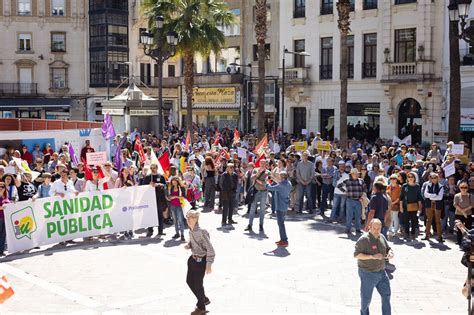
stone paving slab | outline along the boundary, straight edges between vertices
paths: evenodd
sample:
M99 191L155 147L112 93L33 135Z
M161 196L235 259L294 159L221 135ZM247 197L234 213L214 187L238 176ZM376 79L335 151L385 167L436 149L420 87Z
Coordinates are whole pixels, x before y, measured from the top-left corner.
M212 274L205 277L206 293L213 301L209 308L211 314L358 314L360 282L358 278L356 262L353 256L355 236L348 238L342 226L323 222L311 216L289 216L287 224L290 245L287 249L277 248L273 242L279 239L276 220L268 214L265 220L265 234L244 232L247 222L246 218L236 215L234 229L219 227L221 216L213 213L202 213L201 226L209 230L217 255ZM107 243L89 242L74 245L46 247L28 254L6 257L0 265L17 293L0 308L0 314L118 314L190 314L196 301L185 283L187 253L181 243L170 240L175 229L167 228L167 234L162 240L141 238L130 241L115 241ZM460 263L461 253L450 240L444 245L419 241L407 244L394 244L395 257L391 283L393 314L464 314L468 303L460 293L466 270ZM374 314L380 314L380 298L375 291L371 308Z

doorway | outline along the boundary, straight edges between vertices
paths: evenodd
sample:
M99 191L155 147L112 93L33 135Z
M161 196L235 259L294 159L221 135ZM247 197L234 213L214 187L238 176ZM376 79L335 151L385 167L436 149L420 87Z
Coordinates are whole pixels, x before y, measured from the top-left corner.
M302 107L304 108L293 108L293 134L298 135L300 135L303 129L307 129L306 126L306 108Z
M413 144L417 143L421 145L422 137L422 123L421 106L418 101L412 98L407 99L403 100L399 108L398 127L398 138L403 139L409 135L411 135Z
M19 71L20 94L24 94L27 95L31 94L32 76L32 68L20 68Z
M334 109L321 109L320 112L320 126L321 138L325 140L333 140L334 138Z

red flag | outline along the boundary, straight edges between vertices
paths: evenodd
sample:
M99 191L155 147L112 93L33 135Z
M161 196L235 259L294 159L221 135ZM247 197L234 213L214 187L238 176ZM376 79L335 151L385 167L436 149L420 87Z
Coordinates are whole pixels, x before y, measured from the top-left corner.
M170 160L168 151L166 150L158 159L159 162L165 174L169 171L170 165Z
M260 167L260 161L265 158L265 156L263 153L262 156L261 154L257 160L256 159L255 166L256 168Z
M92 180L92 174L91 170L87 164L85 160L86 159L82 159L83 165L84 163L85 179L88 180Z
M258 155L263 155L265 152L265 147L268 146L268 138L266 133L265 135L255 148L255 150L254 152Z
M234 136L233 145L234 145L238 142L240 141L240 136L238 131L235 127L234 132Z
M103 172L100 166L96 166L98 170L98 178L101 179L105 177ZM108 184L109 183L105 182L103 184L103 188L104 190L108 190L109 189Z
M144 163L146 160L146 156L145 154L139 138L137 134L134 146L134 150L138 152L139 156L139 159L140 163Z
M220 135L217 129L216 130L215 137L213 145L217 145L219 143Z
M191 143L191 134L189 130L188 130L185 143L185 151L188 152L189 152L189 147Z

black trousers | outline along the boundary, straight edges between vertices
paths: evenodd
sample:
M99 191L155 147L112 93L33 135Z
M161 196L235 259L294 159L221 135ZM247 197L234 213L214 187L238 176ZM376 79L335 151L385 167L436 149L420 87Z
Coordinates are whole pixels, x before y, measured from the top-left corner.
M470 216L469 215L466 219L463 215L455 215L455 219L458 220L460 220L465 226L469 231L472 227L472 217ZM457 231L457 241L460 245L463 238L462 233L459 231Z
M188 260L188 268L186 281L189 287L198 300L196 306L201 310L205 310L205 302L206 298L203 285L203 281L205 273L206 267L206 261L205 256L201 262L197 262L191 255Z
M235 206L235 199L234 192L226 192L221 192L222 196L223 194L222 203L223 210L222 215L222 223L224 223L232 220L233 211Z
M418 226L418 220L417 211L406 211L404 212L405 220L405 232L407 236L410 235L410 226L411 228L411 235L416 235L416 230Z
M0 218L0 254L4 254L3 253L5 249L6 235L5 221L4 218Z
M163 213L163 209L160 209L160 207L157 207L158 217L158 233L163 233L164 221ZM149 227L148 230L149 231L153 232L153 227Z

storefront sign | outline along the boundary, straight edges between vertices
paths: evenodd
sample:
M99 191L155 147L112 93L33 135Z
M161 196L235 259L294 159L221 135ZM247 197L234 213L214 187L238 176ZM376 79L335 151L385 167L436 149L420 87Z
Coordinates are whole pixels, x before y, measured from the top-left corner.
M11 253L25 250L40 246L52 244L78 238L117 233L122 231L135 230L158 224L155 190L152 186L137 186L110 190L102 192L82 193L77 196L62 198L54 197L39 199L34 202L28 201L13 203L8 205L5 210L5 222L8 250Z
M152 116L159 115L159 110L147 110L149 109L134 110L130 109L130 115L133 116Z
M195 88L193 93L194 103L217 104L232 104L236 103L236 87L221 87L219 88Z
M102 108L102 115L104 115L108 113L109 115L113 115L117 116L124 115L124 109L116 108Z

